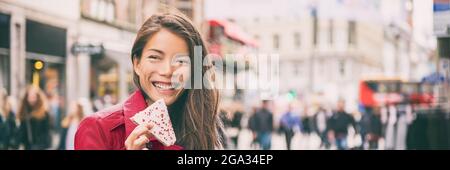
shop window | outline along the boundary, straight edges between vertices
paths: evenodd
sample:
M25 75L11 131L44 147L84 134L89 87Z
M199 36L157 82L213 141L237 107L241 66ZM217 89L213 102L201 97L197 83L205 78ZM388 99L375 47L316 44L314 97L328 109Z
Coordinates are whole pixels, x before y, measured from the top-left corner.
M4 48L9 49L10 45L10 18L8 15L0 14L0 48Z
M89 19L110 24L118 27L130 29L136 29L136 26L138 18L137 16L139 7L142 7L142 10L148 10L143 6L139 6L138 0L126 0L128 1L120 0L82 0L81 11L82 16Z
M115 104L118 102L119 94L119 80L118 63L112 59L106 56L95 57L91 58L91 78L90 82L91 100L96 102L95 110L100 110L107 107Z
M295 34L294 32L294 40L295 48L300 48L301 44L301 37L300 33L296 32Z
M331 47L334 43L334 22L335 21L331 20L329 22L329 43Z
M351 45L356 45L357 34L356 31L356 22L354 21L349 21L348 28L348 44Z
M273 47L276 51L277 50L280 48L280 36L278 34L274 34L273 37Z
M10 92L10 60L9 53L7 49L0 48L0 88L3 88L9 92Z
M66 46L67 34L65 29L52 26L30 20L26 20L26 51L35 53L40 54L44 54L54 56L66 57Z
M9 94L10 92L10 55L9 51L10 43L10 18L8 15L0 14L0 88L4 88Z
M341 60L340 62L339 60L339 72L341 77L344 77L346 72L345 69L345 61Z

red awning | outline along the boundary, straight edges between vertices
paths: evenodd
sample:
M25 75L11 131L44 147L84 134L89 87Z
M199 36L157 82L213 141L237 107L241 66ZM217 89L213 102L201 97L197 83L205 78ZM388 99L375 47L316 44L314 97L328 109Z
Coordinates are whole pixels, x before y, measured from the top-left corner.
M209 25L212 26L220 26L224 28L224 32L226 36L233 40L238 41L246 45L257 47L259 46L258 42L252 38L252 37L241 30L239 26L231 22L224 20L219 20L213 19L215 20L209 20Z

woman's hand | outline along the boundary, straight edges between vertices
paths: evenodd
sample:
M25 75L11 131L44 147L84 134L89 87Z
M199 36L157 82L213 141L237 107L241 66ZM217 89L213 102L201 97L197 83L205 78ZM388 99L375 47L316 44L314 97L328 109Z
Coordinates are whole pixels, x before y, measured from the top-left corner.
M153 124L145 124L145 123L136 127L131 133L128 137L125 142L125 146L127 150L146 150L146 144L151 141L149 139L153 136L150 132L150 131L153 127Z

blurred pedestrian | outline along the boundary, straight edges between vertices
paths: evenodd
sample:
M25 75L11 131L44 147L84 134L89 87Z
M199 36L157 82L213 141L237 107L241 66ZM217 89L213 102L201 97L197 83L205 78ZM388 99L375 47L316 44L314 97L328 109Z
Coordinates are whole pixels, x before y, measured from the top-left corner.
M94 112L97 112L103 109L104 109L104 105L102 99L103 98L96 97L92 97L90 98L94 101L92 102L93 104L93 108Z
M271 102L267 100L263 100L262 103L262 108L255 113L254 122L255 130L257 134L256 138L257 138L258 142L264 151L265 150L269 150L271 147L271 136L273 129L273 114L269 109L269 102Z
M313 118L313 124L314 130L320 138L321 140L320 148L324 147L325 149L329 149L331 145L328 139L327 133L328 133L329 124L330 116L329 112L324 108L321 106L319 106L318 109Z
M252 112L248 120L248 127L250 130L252 134L252 141L250 145L251 145L251 148L256 149L258 148L258 141L256 137L257 135L256 128L256 121L255 123L256 112L258 111L258 107L254 106L252 108Z
M46 86L45 92L47 96L48 111L50 118L51 126L52 130L56 133L60 133L61 109L61 98L58 93L58 81L55 79L49 79Z
M302 127L302 131L303 135L305 135L308 139L309 140L311 132L312 132L313 128L312 129L313 125L312 125L313 123L312 118L310 116L309 108L305 103L305 106L304 106L301 118Z
M355 130L356 132L356 124L354 119L351 115L346 112L344 107L345 105L345 101L341 100L339 100L337 105L337 109L333 115L330 119L330 132L329 130L330 135L334 140L338 150L343 150L347 149L347 140L348 130L349 126L352 126Z
M359 123L361 128L360 132L362 139L363 148L364 148L364 144L368 144L368 149L377 149L378 147L378 142L380 138L382 135L382 124L380 115L380 111L379 107L374 107L376 108L367 108L365 113L363 113L363 115Z
M76 101L72 103L70 113L62 120L61 125L62 127L67 129L67 133L65 136L65 140L63 141L65 144L65 149L68 150L74 150L74 142L75 134L79 124L81 121L85 116L85 110L86 110L83 105L80 101Z
M241 121L244 114L243 108L242 105L236 102L234 108L236 108L233 114L232 115L230 125L231 133L229 133L230 137L230 138L236 149L237 149L239 137L240 132L242 127L241 125Z
M395 148L397 133L397 132L398 111L396 105L392 103L390 103L386 106L388 107L384 109L383 118L384 116L383 121L385 129L385 134L384 132L385 138L385 149L390 150L394 150Z
M111 93L113 92L107 92L103 97L103 103L104 101L103 106L104 108L108 108L114 105L115 104L114 102L114 98L112 94Z
M25 149L37 150L48 149L51 147L52 140L50 132L50 120L49 115L47 109L47 101L45 96L43 92L38 87L34 86L28 86L26 90L25 94L21 100L20 105L18 112L18 117L20 121L20 128L18 136L20 144L23 144Z
M8 100L8 96L6 90L4 89L0 89L0 150L17 149L17 138L15 137L17 132L16 121L15 115Z
M295 133L295 132L299 132L302 126L301 123L300 116L296 113L293 110L293 105L289 103L287 112L283 114L280 120L280 127L281 131L285 134L285 137L288 151L289 150L291 150L291 141Z

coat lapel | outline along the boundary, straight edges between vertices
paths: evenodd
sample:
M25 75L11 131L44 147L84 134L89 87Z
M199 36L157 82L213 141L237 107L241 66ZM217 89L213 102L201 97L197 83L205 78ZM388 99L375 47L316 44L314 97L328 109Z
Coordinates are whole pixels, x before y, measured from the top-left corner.
M141 90L136 90L125 102L123 108L124 112L125 134L125 140L129 136L132 131L137 127L137 125L129 119L137 113L147 108L148 106L145 100ZM181 150L184 148L183 147L176 145L174 145L166 147L164 146L158 141L154 137L150 139L150 140L153 145L153 149L160 150Z
M136 90L125 102L123 107L124 111L125 134L125 138L127 138L137 125L130 120L130 118L140 111L144 110L147 106L147 105L141 91L140 90Z

